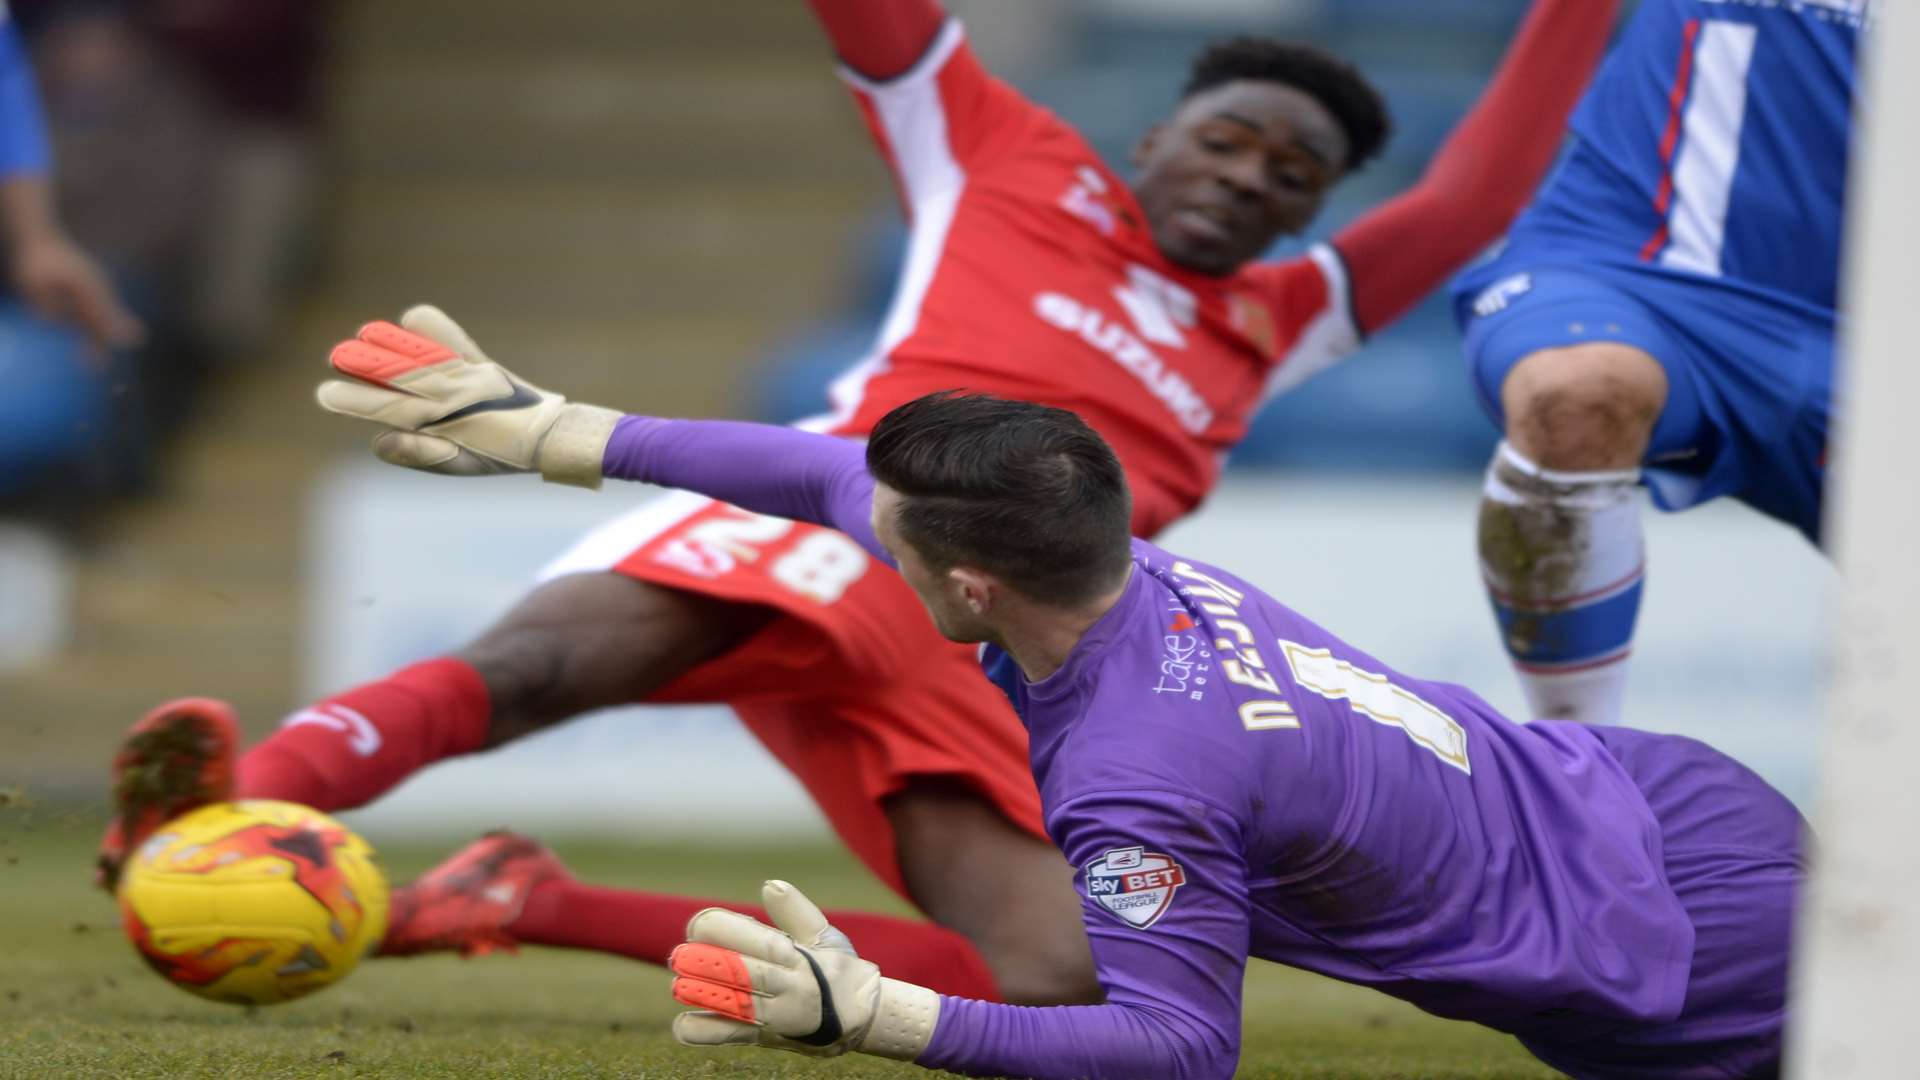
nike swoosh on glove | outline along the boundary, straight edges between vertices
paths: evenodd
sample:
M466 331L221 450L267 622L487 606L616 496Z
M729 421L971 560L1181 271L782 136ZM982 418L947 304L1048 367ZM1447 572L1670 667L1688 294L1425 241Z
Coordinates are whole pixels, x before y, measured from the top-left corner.
M316 401L328 411L380 423L390 429L374 438L375 455L392 464L445 475L468 476L537 471L548 481L592 488L600 486L604 450L620 412L567 401L564 396L536 387L490 359L451 318L434 306L420 305L407 310L398 325L380 320L362 326L354 339L337 344L329 355L332 369L348 378L325 381L317 390Z
M686 941L669 956L675 999L698 1010L680 1014L672 1024L675 1038L687 1045L758 1045L816 1056L836 1056L850 1050L910 1061L923 1052L938 1022L940 995L927 988L882 977L877 966L858 957L846 936L827 922L821 910L789 883L775 880L763 884L762 899L775 927L729 910L709 907L690 919Z

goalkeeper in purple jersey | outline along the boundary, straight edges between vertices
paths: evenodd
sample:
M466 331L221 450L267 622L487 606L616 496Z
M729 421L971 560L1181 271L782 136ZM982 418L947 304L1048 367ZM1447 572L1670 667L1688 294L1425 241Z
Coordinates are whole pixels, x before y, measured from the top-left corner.
M1049 834L1074 867L1104 1004L1027 1008L956 998L885 977L790 884L769 881L764 900L777 929L720 908L697 914L673 960L676 998L700 1008L677 1019L675 1034L692 1044L758 1044L822 1055L857 1050L965 1073L1045 1077L1230 1076L1238 1058L1243 966L1250 955L1312 970L1513 1034L1544 1061L1578 1077L1755 1077L1778 1071L1792 903L1805 872L1801 818L1787 800L1729 758L1688 739L1562 722L1511 723L1466 688L1401 675L1227 572L1128 537L1129 491L1112 450L1069 411L991 398L933 394L897 408L877 424L867 445L766 425L625 416L539 390L486 359L443 313L420 307L399 326L373 324L333 355L340 378L320 388L324 408L386 424L375 450L391 463L458 476L536 470L550 480L596 487L604 475L700 491L756 511L836 527L899 570L949 639L983 643L982 664L1026 722Z

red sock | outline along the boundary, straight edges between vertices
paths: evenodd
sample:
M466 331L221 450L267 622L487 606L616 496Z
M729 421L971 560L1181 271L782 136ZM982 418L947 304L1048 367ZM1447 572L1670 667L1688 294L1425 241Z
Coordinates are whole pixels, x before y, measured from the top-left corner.
M382 680L360 686L296 712L278 731L243 754L236 768L236 794L241 797L284 799L328 811L353 808L368 803L420 769L442 759L479 750L485 742L490 714L490 698L480 675L466 662L444 657L403 668Z
M656 964L664 964L668 953L683 940L687 921L698 911L718 905L768 922L763 908L729 902L596 887L569 880L549 880L532 889L521 916L507 928L512 935L525 943L609 952ZM876 964L886 976L932 988L939 993L999 1002L999 990L984 959L966 937L931 923L856 911L826 911L829 921L846 933L860 955Z

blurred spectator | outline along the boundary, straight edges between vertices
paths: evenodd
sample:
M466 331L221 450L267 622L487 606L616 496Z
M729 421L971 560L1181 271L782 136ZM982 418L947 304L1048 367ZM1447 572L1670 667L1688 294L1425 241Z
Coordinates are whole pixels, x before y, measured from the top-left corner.
M295 277L305 265L317 187L318 85L326 5L320 0L151 0L135 5L143 27L193 74L215 108L212 141L206 160L208 186L201 201L194 277L185 318L195 340L218 360L259 358L282 319Z
M32 48L45 115L44 132L30 71L10 19L0 46L0 95L6 106L0 212L18 304L0 304L0 371L11 387L0 409L0 496L38 487L64 496L140 487L149 473L153 445L184 415L202 372L221 363L258 357L268 349L302 260L315 189L316 73L323 9L318 0L15 0L10 6ZM35 316L78 325L96 342L87 351ZM153 329L146 349L128 351L142 336L142 322Z
M201 359L217 363L257 356L269 345L302 259L314 196L317 72L324 5L317 0L15 0L34 43L60 168L60 203L80 240L130 277L180 342Z
M141 323L118 298L105 272L75 243L55 212L47 141L30 67L8 10L0 4L0 240L4 241L8 280L23 302L0 303L0 377L8 391L0 396L0 495L25 486L40 469L79 458L101 438L111 382L114 350L138 344L144 332Z
M47 142L34 87L33 75L5 6L0 3L0 227L4 230L10 279L32 307L44 317L81 327L102 348L133 345L141 336L141 326L116 298L104 274L68 235L55 214Z

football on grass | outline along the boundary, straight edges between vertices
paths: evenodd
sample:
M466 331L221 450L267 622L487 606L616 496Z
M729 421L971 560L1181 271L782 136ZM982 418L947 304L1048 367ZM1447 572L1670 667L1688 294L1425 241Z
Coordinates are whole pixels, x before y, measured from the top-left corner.
M304 996L340 980L382 942L388 915L388 886L371 847L349 829L321 812L296 804L263 799L208 805L170 821L144 843L125 867L117 893L124 928L146 961L172 984L209 1000L265 1005Z

